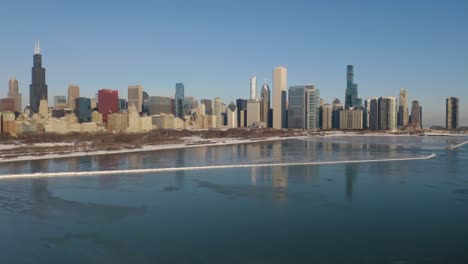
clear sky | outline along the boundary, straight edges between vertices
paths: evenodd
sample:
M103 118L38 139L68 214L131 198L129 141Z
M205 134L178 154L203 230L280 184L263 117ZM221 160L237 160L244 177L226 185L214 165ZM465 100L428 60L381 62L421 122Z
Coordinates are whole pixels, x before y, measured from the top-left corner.
M256 74L260 87L266 77L271 87L272 68L282 65L288 68L288 85L315 84L327 103L336 97L343 101L346 87L346 64L353 64L355 68L355 82L359 84L359 96L363 98L397 95L400 88L407 89L410 100L418 99L423 107L424 125L443 125L445 121L445 97L454 96L461 98L461 125L468 125L468 1L433 1L429 0L399 1L302 1L290 0L276 1L212 0L190 1L169 0L159 1L98 1L4 0L0 9L0 85L0 97L6 96L8 80L13 74L20 82L20 89L27 103L31 78L32 57L35 40L40 39L49 88L49 104L54 95L66 95L68 84L76 81L80 86L82 96L92 96L101 88L118 89L121 97L127 97L127 85L140 83L150 95L174 95L175 82L185 82L185 95L194 96L198 99L220 97L227 103L232 100L249 97L249 77Z

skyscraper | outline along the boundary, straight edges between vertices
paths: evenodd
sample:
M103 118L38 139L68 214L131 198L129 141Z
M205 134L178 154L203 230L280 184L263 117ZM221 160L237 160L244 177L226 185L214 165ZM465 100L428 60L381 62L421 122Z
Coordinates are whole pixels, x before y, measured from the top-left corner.
M216 128L220 128L222 123L221 115L222 111L221 106L221 98L218 97L214 99L214 114L216 117Z
M412 103L411 112L411 127L416 130L420 130L421 128L421 107L418 101L416 100L415 99Z
M42 57L40 49L39 41L37 40L33 57L32 78L30 89L30 109L31 113L39 113L39 108L40 100L48 100L48 88L46 83L45 68L42 67Z
M143 108L143 86L139 85L132 85L128 86L128 107L132 106L132 105L136 107L137 113L138 113L142 112Z
M75 99L75 107L74 112L77 117L79 123L87 122L91 122L91 101L89 98L79 97Z
M230 128L236 128L238 123L237 116L237 108L236 106L232 101L228 106L226 110L227 118L227 127Z
M205 107L205 113L202 114L208 115L212 115L213 113L213 111L212 100L208 99L201 99L201 105L202 103Z
M459 98L454 97L450 97L446 99L446 129L455 129L459 128Z
M237 109L238 127L246 127L247 125L246 121L247 121L246 115L247 105L247 100L243 99L237 99L236 102Z
M336 98L333 102L332 105L332 128L337 129L339 129L340 125L340 123L339 112L343 110L344 108L343 104L341 103L339 99Z
M368 128L371 130L378 130L379 128L379 106L378 102L379 102L377 98L371 98L369 104L369 124Z
M403 127L407 125L408 125L409 116L408 101L407 93L405 89L400 89L399 98L398 117L398 127Z
M254 76L250 78L250 99L252 100L256 100L257 98L257 81L256 76Z
M107 124L107 120L108 114L114 113L118 113L119 112L118 97L118 91L114 90L104 89L98 91L98 111L102 114L103 122Z
M66 96L62 95L57 95L55 96L54 97L54 109L57 110L63 109L67 107L67 101Z
M175 90L176 90L175 95L175 109L176 117L183 118L184 118L184 107L183 109L184 101L184 96L185 98L184 91L184 84L182 83L176 83Z
M261 122L263 122L266 127L271 127L270 118L270 90L268 85L266 79L262 87L261 92L261 104L260 109L261 107L260 114L261 114L260 118Z
M306 112L307 108L306 101L306 86L290 86L288 95L289 97L288 118L288 122L287 127L290 128L302 128L302 129L306 128Z
M248 100L247 103L247 127L255 127L259 125L260 121L260 103L259 101L255 99L256 100Z
M75 100L80 97L79 88L80 87L76 84L70 84L68 88L68 106L71 110L75 110Z
M319 90L314 87L316 86L312 85L307 85L305 86L306 90L306 129L317 129L319 128L320 102L320 97Z
M356 105L356 99L358 99L358 85L354 83L354 70L353 65L347 65L347 84L345 96L345 108L348 109Z
M378 115L379 129L382 130L396 130L397 125L396 102L396 98L394 97L380 97L378 100Z
M280 129L285 128L286 116L286 104L287 106L286 100L287 78L287 69L283 67L276 67L273 71L273 128Z
M15 112L22 112L22 94L20 93L19 92L18 80L14 77L12 77L9 81L9 86L8 97L13 98L14 100L14 108Z
M322 119L321 129L325 130L332 129L332 106L329 104L324 104L322 107L322 116L321 121Z

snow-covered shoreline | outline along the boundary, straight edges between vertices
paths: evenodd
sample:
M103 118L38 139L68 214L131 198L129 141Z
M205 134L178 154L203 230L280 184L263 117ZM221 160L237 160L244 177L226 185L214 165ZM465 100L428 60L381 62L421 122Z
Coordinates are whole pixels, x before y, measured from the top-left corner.
M112 150L98 150L84 151L56 154L53 153L45 155L30 155L26 154L21 156L10 158L0 158L0 163L4 163L25 161L51 159L65 158L89 156L119 154L141 152L164 150L187 148L219 146L265 142L274 141L296 139L331 137L358 137L369 136L374 137L378 136L399 137L439 136L458 137L467 137L468 135L464 134L450 134L446 133L442 134L430 134L420 135L398 134L376 133L369 133L363 134L358 132L354 133L336 131L338 132L327 132L322 136L317 135L313 136L307 135L302 136L280 137L273 137L254 139L217 138L211 139L206 139L197 137L183 138L184 142L185 143L152 145L147 145L139 148ZM34 146L43 147L63 146L74 145L71 143L58 142L56 143L40 143L34 144ZM10 145L0 145L0 150L5 149L12 149L19 146L12 144Z

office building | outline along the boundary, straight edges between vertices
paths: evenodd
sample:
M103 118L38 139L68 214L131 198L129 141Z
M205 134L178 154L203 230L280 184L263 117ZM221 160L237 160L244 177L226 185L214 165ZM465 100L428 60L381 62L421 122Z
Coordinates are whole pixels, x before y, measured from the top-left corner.
M70 84L68 88L68 108L72 109L70 110L75 110L75 104L76 100L75 99L80 97L79 86L76 84Z
M288 120L287 128L295 128L306 129L306 115L307 107L306 90L306 86L290 86L288 95L289 97L288 103L289 101L288 113L287 111L288 116L287 120Z
M343 104L341 103L339 99L336 98L333 102L332 105L332 128L337 129L339 129L340 125L340 119L339 112L343 110L344 108Z
M396 102L396 97L380 97L378 100L378 106L379 110L378 114L379 128L381 130L396 130L397 126Z
M409 119L408 97L407 93L405 89L400 89L398 107L398 127L403 127L408 125Z
M340 120L340 129L345 130L351 130L362 129L363 127L363 111L359 109L346 109L339 112Z
M218 97L214 99L214 104L213 115L216 116L216 128L220 128L221 126L222 121L221 117L221 113L223 112L221 105L221 98Z
M173 114L172 109L173 99L169 97L155 96L151 96L148 105L148 110L150 115L156 115L164 113L165 114Z
M67 100L66 96L62 95L56 95L58 96L54 96L54 109L57 110L63 109L67 108Z
M20 93L19 92L18 80L14 77L12 77L9 81L9 86L8 97L13 98L14 100L14 111L17 112L21 113L23 111L22 106L22 94Z
M332 115L333 111L332 109L332 105L328 104L324 104L322 107L321 116L322 114L321 122L322 120L321 129L326 130L332 129Z
M255 99L256 100L248 100L247 103L247 127L257 127L262 126L260 123L260 103L259 101Z
M79 123L90 122L91 122L91 101L89 98L79 97L75 99L74 108L75 106L74 112L77 118Z
M202 99L201 102L205 107L205 113L203 114L208 115L212 115L213 113L213 111L212 100L208 99Z
M418 101L416 100L415 99L412 103L411 112L411 128L415 130L420 130L421 128L421 107Z
M107 89L103 89L98 91L98 111L102 114L103 122L107 124L107 116L112 113L117 113L119 112L119 108L118 101L119 103L118 95L118 91L114 90Z
M136 107L136 111L139 113L143 111L143 86L139 85L131 85L129 86L128 87L128 96L127 100L128 104L127 104L129 109L132 105Z
M459 98L454 97L450 97L446 99L446 129L458 129L459 127Z
M317 89L312 85L307 85L305 86L306 90L306 129L312 130L317 129L319 129L320 111L320 94L318 89Z
M236 102L237 109L238 113L237 112L238 123L238 127L245 127L247 126L246 119L247 119L245 115L246 115L247 109L247 100L241 99L237 99Z
M32 80L30 86L30 112L31 114L40 112L39 111L40 100L48 100L48 87L46 83L46 70L42 66L42 57L40 49L39 40L36 44L33 59L32 76Z
M254 76L250 78L250 100L257 100L257 80L256 76Z
M121 98L119 99L118 100L118 104L119 112L125 111L128 110L128 104L126 99Z
M358 85L354 83L354 69L353 65L347 65L347 84L345 96L345 109L348 109L355 106L362 106L362 102L358 97Z
M184 97L185 99L184 90L184 84L182 83L176 83L175 90L176 90L175 95L175 109L176 117L183 119L185 115L184 107Z
M286 100L287 80L287 69L283 67L276 67L273 71L273 128L279 129L287 127L286 126L287 119L286 114L286 110L287 104Z
M230 128L236 128L238 123L237 116L237 107L232 101L228 106L226 110L227 120L227 127Z
M270 89L267 83L266 78L265 81L263 85L261 90L260 113L260 121L264 123L266 128L267 127L271 127L272 126L271 122L270 109Z
M376 98L371 98L370 100L369 98L369 103L368 112L369 110L368 120L369 126L368 124L368 129L373 130L378 130L379 128L379 103L378 105L379 100Z

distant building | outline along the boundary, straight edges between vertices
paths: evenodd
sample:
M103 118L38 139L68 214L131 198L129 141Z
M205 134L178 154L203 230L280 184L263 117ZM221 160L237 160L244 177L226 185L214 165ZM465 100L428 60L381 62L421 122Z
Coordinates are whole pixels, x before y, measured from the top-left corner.
M57 110L64 109L68 107L67 103L67 99L66 96L62 95L56 95L58 96L54 96L54 109ZM74 107L74 102L73 105Z
M260 103L259 101L255 99L256 100L248 100L247 103L247 127L256 127L261 126L260 121Z
M362 129L363 127L363 112L362 110L352 109L345 109L347 110L340 111L340 129L344 130L353 129L353 130L358 129Z
M266 80L266 78L264 84L262 87L261 91L260 112L260 121L264 123L266 127L272 127L271 121L270 108L270 90Z
M184 112L185 114L184 107L183 109L185 95L184 94L184 84L182 83L176 83L176 85L175 90L176 88L175 97L175 109L176 117L183 119L184 117Z
M41 117L48 117L49 110L48 105L48 101L46 99L42 99L41 101L40 99L39 110L39 114L43 116Z
M403 127L408 125L409 119L408 99L408 96L406 90L402 89L401 88L399 96L398 117L398 127Z
M19 93L18 79L17 81L15 77L12 77L9 81L9 88L8 97L13 98L14 100L14 111L19 113L23 112L22 105L22 95L23 94Z
M412 129L416 130L420 130L421 128L421 107L418 101L416 100L415 99L412 103L411 112L411 122L410 124Z
M172 105L173 99L169 97L155 96L151 96L148 105L149 114L152 115L156 115L164 113L165 114L173 114L172 109Z
M98 111L102 114L104 123L107 123L107 116L112 113L117 113L119 112L118 97L118 91L114 90L104 89L98 91Z
M212 115L213 113L213 109L212 100L208 99L202 99L201 102L201 104L203 104L205 108L205 113L203 114L208 115Z
M257 100L257 80L256 76L254 76L250 78L250 100Z
M80 97L79 86L75 84L70 84L68 88L68 108L72 109L70 110L75 110L75 104L76 100L75 99Z
M74 104L75 108L74 112L77 118L79 123L90 122L91 122L91 101L89 98L79 97L75 99L75 103Z
M247 106L247 100L243 99L237 99L236 102L237 109L238 127L245 127L247 126L246 122L247 120L246 116Z
M358 85L354 83L354 69L353 65L347 65L347 84L345 96L345 109L346 109L357 106L362 106L362 100L358 98Z
M228 106L226 110L227 118L227 127L230 128L236 128L238 123L237 116L237 108L236 106L232 101Z
M106 127L108 132L123 132L127 131L128 125L128 114L126 113L111 113L107 115L107 125Z
M396 130L397 126L396 102L396 97L380 97L378 100L379 113L378 111L379 129L381 130Z
M127 101L126 99L119 98L121 99L118 99L118 104L119 112L126 111L124 110L128 110L128 106Z
M459 98L454 97L450 97L446 99L446 129L458 129L459 127Z
M290 128L299 128L306 129L306 109L307 111L306 86L290 86L288 94L289 98L288 118L287 117L288 122L287 127Z
M378 105L379 100L377 98L373 98L369 100L369 124L368 129L373 130L378 130L379 128L379 103Z
M316 86L311 85L307 85L305 86L306 90L306 129L313 130L313 129L317 129L319 128L320 102L320 97L319 90L314 87Z
M339 99L335 99L332 104L332 128L337 129L339 129L340 125L340 117L339 112L343 110L344 108L343 104L341 103Z
M48 87L46 83L46 70L42 66L42 56L40 50L39 42L37 42L35 48L33 59L32 75L32 79L30 87L30 110L31 114L38 113L39 109L40 101L44 99L44 100L48 100Z
M139 85L132 85L128 86L128 107L131 107L129 106L133 105L135 106L138 113L139 113L143 111L143 86Z
M287 118L286 114L287 108L286 96L287 84L287 69L283 67L276 67L273 71L273 128L280 129L286 127L287 123Z
M214 99L214 111L213 115L216 116L216 128L220 128L222 123L221 114L224 111L221 108L221 98L218 97Z
M329 104L324 104L322 107L322 119L321 117L322 122L321 127L323 130L327 130L332 129L332 112L333 114L332 106Z
M15 99L10 97L6 97L8 98L4 98L0 99L0 112L14 112L15 110Z

